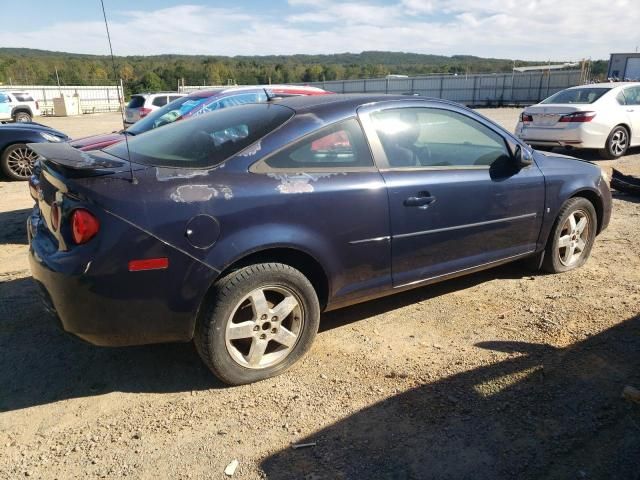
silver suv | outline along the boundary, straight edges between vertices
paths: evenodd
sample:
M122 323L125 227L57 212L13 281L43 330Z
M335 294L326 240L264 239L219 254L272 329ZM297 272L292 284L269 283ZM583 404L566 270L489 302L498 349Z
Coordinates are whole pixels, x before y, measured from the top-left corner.
M130 101L125 109L125 123L130 125L143 118L153 111L160 108L173 101L184 96L184 94L173 92L159 92L157 93L146 93L136 94L131 97Z

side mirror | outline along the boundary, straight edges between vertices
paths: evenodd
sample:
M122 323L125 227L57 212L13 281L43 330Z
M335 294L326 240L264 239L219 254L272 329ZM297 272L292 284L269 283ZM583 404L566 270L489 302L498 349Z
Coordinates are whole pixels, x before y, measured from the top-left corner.
M515 156L515 160L518 168L524 168L533 164L533 155L532 151L526 148L522 148L519 144L516 148Z

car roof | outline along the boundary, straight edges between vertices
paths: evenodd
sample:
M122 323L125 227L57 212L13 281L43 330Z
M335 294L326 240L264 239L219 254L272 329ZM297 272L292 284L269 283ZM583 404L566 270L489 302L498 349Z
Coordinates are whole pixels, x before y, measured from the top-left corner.
M633 85L640 86L640 82L605 82L603 83L595 83L579 85L567 88L569 89L590 88L608 88L610 89L618 87L624 87Z
M275 84L271 85L255 85L235 86L215 88L213 89L199 90L192 92L188 95L199 98L208 97L230 93L246 91L261 91L268 90L275 91L278 93L287 93L287 90L291 90L291 93L296 94L302 94L303 92L314 93L325 93L326 91L318 87L280 84Z
M373 103L392 101L405 101L416 100L443 103L457 106L461 105L449 101L435 98L419 96L405 95L373 94L327 94L329 95L287 97L282 99L278 99L276 103L290 108L298 112L322 106L334 106L339 108L354 109L362 105Z

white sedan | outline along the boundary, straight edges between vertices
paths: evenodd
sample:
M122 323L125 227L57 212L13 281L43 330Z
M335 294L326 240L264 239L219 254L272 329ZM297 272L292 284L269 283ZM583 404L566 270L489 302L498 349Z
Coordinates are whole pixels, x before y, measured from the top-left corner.
M556 93L538 104L525 108L516 127L516 135L521 139L535 148L542 149L556 147L598 149L603 157L611 159L624 155L629 147L640 145L640 82L632 83L608 83L577 86Z

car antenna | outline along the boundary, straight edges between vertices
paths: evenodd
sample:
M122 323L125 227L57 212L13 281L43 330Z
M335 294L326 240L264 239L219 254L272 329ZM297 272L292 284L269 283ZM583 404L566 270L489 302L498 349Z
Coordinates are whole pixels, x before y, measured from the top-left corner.
M131 180L132 185L139 183L134 175L128 141L128 136L126 132L125 117L124 119L123 99L121 96L120 89L122 86L122 95L124 96L123 84L121 83L119 87L116 82L116 87L118 94L118 101L120 105L120 110L126 147ZM117 81L118 76L116 67L115 58L113 52L109 29L106 14L104 3L104 0L100 0L105 24L113 70L114 78Z

